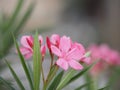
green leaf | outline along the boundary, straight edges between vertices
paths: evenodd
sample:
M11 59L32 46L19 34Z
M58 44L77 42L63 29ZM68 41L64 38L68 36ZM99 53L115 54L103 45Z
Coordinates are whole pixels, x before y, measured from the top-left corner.
M3 29L7 31L8 30L9 30L10 27L13 26L18 14L19 14L20 11L23 4L24 0L19 0L15 10L13 14L12 15L12 16L5 27L5 29ZM5 32L5 31L4 31L4 32Z
M22 83L15 72L12 68L10 64L5 60L7 65L8 65L9 68L13 76L21 90L25 90L25 89Z
M106 86L104 87L97 90L105 90L110 86Z
M33 57L33 69L34 75L33 73L34 79L33 83L34 81L34 90L39 90L40 80L41 72L42 62L40 50L40 46L38 38L38 34L37 31L34 37L34 44Z
M61 80L64 73L64 71L61 71L54 79L48 89L49 90L56 90L57 87Z
M21 63L27 78L30 86L31 88L31 90L33 90L33 85L31 77L27 66L25 62L24 58L19 49L19 47L14 37L14 40L17 50Z
M35 4L36 3L31 3L26 12L20 20L18 24L18 26L17 24L15 29L14 27L12 31L15 33L17 33L19 29L20 30L23 26L23 24L24 26L26 22L29 18L34 8Z
M86 83L82 85L75 89L76 90L80 90L92 83L93 82L88 82L90 83Z
M58 67L59 66L56 65L52 66L52 67L48 76L47 83L48 85L52 79L55 75L58 69Z
M28 70L33 84L33 70L29 62L27 64Z
M15 88L13 88L11 83L6 80L4 80L1 76L0 79L0 84L4 85L5 87L6 88L10 90L15 90Z
M90 66L84 69L80 72L71 78L67 84L65 86L69 84L77 79L88 71L92 66L91 64Z
M60 90L68 83L75 73L76 71L72 69L62 78L62 79L56 90Z

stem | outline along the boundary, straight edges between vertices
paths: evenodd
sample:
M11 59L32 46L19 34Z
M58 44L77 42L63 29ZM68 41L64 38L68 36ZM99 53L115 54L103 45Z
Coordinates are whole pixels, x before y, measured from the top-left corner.
M44 85L45 83L45 79L44 74L43 67L42 65L41 70L43 82Z
M43 87L43 90L46 90L48 85L49 85L50 82L54 77L58 69L58 66L54 66L56 67L52 67L54 68L49 71L49 72L46 80Z
M50 54L51 60L50 69L50 71L53 65L54 56L51 52Z
M97 78L95 77L91 77L93 82L91 85L91 90L98 90L97 87Z

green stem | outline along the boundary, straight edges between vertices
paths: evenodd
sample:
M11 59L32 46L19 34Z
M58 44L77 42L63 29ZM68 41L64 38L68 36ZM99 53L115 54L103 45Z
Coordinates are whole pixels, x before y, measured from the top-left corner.
M91 90L98 90L97 87L97 78L95 77L91 77L91 78L93 82L91 85Z
M45 83L45 79L44 74L43 67L42 65L41 70L43 82L43 85Z
M54 77L58 69L58 66L54 66L49 72L49 73L43 87L43 90L46 90L48 85L49 85L50 82Z

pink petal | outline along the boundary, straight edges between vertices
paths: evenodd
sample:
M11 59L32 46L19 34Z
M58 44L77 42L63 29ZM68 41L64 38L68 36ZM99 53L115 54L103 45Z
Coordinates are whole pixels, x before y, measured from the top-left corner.
M30 41L31 42L33 42L33 40L32 36L29 36L25 35L27 36L22 36L21 41L22 46L26 47L27 48L31 48L28 42L27 41L28 38Z
M71 41L69 37L63 36L62 38L61 36L59 48L64 52L68 52L68 51L71 47Z
M26 59L28 59L32 57L33 53L29 52L31 53L27 53L29 54L24 55Z
M60 40L60 36L57 34L53 34L51 37L51 42L55 45L57 45L58 44Z
M69 64L73 69L78 70L82 70L83 68L83 66L78 62L74 60L70 60L69 63Z
M74 43L73 46L74 47L78 48L82 53L85 53L85 49L82 44L78 43Z
M83 53L79 50L77 48L73 48L69 53L68 51L67 57L72 59L79 60L83 57Z
M49 37L46 37L47 46L50 51L51 48L51 43Z
M56 47L52 45L51 47L51 51L56 55L60 57L62 56L62 54L60 50Z
M43 43L43 39L41 35L38 36L38 38L41 45Z
M22 54L22 56L23 54L25 58L28 59L32 56L33 53L31 53L33 52L28 49L23 47L21 48L20 49L20 50Z
M56 62L56 64L65 70L69 69L68 68L68 64L67 61L61 58L59 58Z
M24 55L29 53L31 51L29 49L22 47L20 48L20 52Z
M46 52L46 47L45 46L41 46L41 50L42 56L44 56Z
M90 57L86 57L81 60L81 61L87 64L90 64L91 62L91 58Z

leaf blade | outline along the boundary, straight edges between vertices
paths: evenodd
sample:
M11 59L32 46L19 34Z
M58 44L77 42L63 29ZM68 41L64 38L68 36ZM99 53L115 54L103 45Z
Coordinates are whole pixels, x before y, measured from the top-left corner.
M61 71L54 79L50 86L49 86L48 90L56 90L57 87L61 80L64 73L64 71Z
M5 60L7 65L9 68L13 76L21 90L25 90L25 89L22 83L15 72L11 66L7 61L8 60Z
M2 83L7 89L11 90L15 90L16 89L12 87L11 83L5 80L0 76L0 85Z
M40 49L40 47L38 39L38 34L37 31L34 37L34 43L33 56L33 73L34 81L33 79L34 85L34 90L39 90L40 82L41 71L42 63Z
M31 88L31 90L33 90L33 84L32 79L29 72L28 68L26 64L23 56L20 51L18 44L15 39L13 35L14 40L17 50L21 63L24 70L26 76L28 80L29 84Z
M72 69L63 77L63 78L57 87L57 89L55 90L61 90L69 81L73 76L76 71Z

